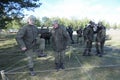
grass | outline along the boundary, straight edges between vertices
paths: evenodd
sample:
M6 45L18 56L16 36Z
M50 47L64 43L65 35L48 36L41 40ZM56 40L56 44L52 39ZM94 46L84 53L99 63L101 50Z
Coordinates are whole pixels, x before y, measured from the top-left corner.
M113 31L114 33L118 33L116 34L107 34L110 35L111 39L112 40L107 40L105 44L105 53L103 57L102 58L95 56L95 50L93 47L92 52L93 56L87 57L82 56L84 46L82 45L84 44L72 44L70 48L66 50L65 65L66 70L61 70L57 72L56 71L54 68L54 59L53 52L52 48L48 45L47 44L45 52L49 55L47 57L43 58L36 58L35 61L35 70L37 73L37 75L35 76L30 76L28 72L29 72L26 66L27 62L26 56L20 50L14 38L15 38L15 35L9 35L9 38L7 34L5 37L5 35L0 38L0 70L5 70L5 72L17 72L14 74L10 74L6 73L6 76L11 80L119 80L120 78L120 53L119 55L120 49L120 41L119 34L118 36L119 31ZM108 66L112 66L113 64L113 67L105 67ZM19 68L22 67L24 68ZM20 73L23 72L25 73ZM74 39L76 39L75 37ZM114 66L115 65L117 66Z

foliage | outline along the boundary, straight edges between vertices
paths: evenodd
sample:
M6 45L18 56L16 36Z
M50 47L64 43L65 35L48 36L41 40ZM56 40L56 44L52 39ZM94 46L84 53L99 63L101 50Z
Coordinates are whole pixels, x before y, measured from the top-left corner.
M4 26L13 20L18 20L23 18L24 16L23 12L25 9L30 10L34 10L34 8L36 8L40 6L42 4L38 1L40 0L0 0L0 22L3 24L0 24L0 28L7 28Z
M42 26L42 22L38 19L40 18L37 18L35 24L35 25L39 27Z
M47 27L48 27L52 26L52 22L51 19L45 16L42 18L42 24Z
M44 16L41 21L39 18L36 19L36 23L35 24L40 27L40 26L44 26L48 27L52 26L52 21L54 20L58 20L59 24L65 26L66 27L70 26L75 30L80 29L78 28L83 28L88 24L90 20L86 18L80 19L76 19L72 18L72 19L65 18L53 17L51 18ZM16 29L17 28L18 30L18 27L23 25L27 23L20 21L22 20L14 20L5 27L10 28L15 28ZM115 28L120 28L120 23L118 26L116 23L112 25L109 23L103 20L102 22L103 24L107 29L112 28L117 29Z

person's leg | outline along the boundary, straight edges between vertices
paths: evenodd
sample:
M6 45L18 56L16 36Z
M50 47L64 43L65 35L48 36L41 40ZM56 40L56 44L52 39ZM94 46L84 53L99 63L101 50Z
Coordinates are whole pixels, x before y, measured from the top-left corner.
M96 55L99 55L100 53L99 48L99 44L100 43L96 42L96 47L95 45L96 49L96 53L97 51Z
M38 54L38 57L43 57L48 56L44 53L45 47L45 39L41 38L40 37L40 41L39 48L40 50Z
M88 52L88 43L89 42L85 41L85 45L84 49L83 56L87 56Z
M88 56L91 56L91 51L92 45L92 41L88 41Z
M60 62L60 52L56 52L54 53L55 59L55 67L58 71L60 67L59 68Z
M100 42L100 56L101 58L104 52L104 41L102 42Z
M27 50L25 53L27 57L28 61L28 67L30 71L30 73L33 77L35 74L35 73L33 69L34 67L33 59L34 55L33 49L29 49L31 50Z
M60 52L60 68L64 69L65 67L64 66L65 60L64 62L65 58L65 51L64 50Z

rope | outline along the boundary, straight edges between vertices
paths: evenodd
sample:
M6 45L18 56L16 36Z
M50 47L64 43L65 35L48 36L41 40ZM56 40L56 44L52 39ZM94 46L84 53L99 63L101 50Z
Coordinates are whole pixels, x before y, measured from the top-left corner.
M29 65L25 65L17 68L15 68L6 72L9 72L7 73L12 72L18 70L19 70L28 66ZM35 63L38 63L36 60Z
M15 63L15 64L11 66L4 70L6 71L13 67L14 66L22 61L22 60L19 61Z
M120 67L120 64L116 65L110 65L98 66L85 67L76 67L63 69L66 71L78 69L84 69L97 68L109 68L113 67L111 68L116 67ZM38 73L49 72L54 72L58 71L54 69L52 70L46 70L38 71L38 70L34 72ZM19 74L25 73L29 73L29 71L25 71L23 72L5 72L5 74L18 74L21 73Z
M93 80L91 76L87 73L85 68L81 69L85 72L90 80ZM81 67L82 65L80 61L76 55L74 55L80 65Z

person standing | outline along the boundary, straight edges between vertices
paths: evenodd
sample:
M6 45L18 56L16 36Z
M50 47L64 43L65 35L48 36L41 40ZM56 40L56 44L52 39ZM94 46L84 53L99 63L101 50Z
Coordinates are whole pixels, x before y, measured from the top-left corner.
M83 56L91 56L91 53L92 43L94 39L94 32L93 28L94 26L94 22L90 21L88 26L85 28L84 32L85 44L85 48L83 54Z
M68 31L71 41L72 44L74 44L73 35L73 28L69 25L67 29L66 30Z
M34 51L35 46L36 42L36 37L38 36L39 32L38 28L34 25L36 18L32 15L30 15L27 20L27 25L23 26L18 32L16 36L16 40L20 47L22 51L24 51L28 59L28 65L30 72L30 73L33 77L35 74L34 70L32 69L34 68L33 57L35 57L36 53Z
M98 55L99 57L103 57L102 56L104 52L104 47L106 35L106 30L105 26L103 26L102 22L99 22L97 27L96 36L96 48L97 54L95 55Z
M59 68L63 69L65 68L64 65L65 50L69 42L69 35L65 28L64 27L59 25L57 20L54 20L53 23L53 29L51 30L52 36L51 37L53 50L56 52L54 53L55 59L55 65L57 70L61 69Z

